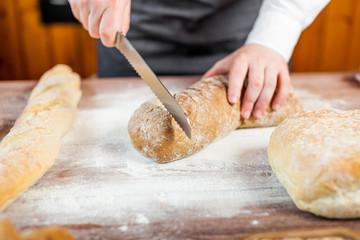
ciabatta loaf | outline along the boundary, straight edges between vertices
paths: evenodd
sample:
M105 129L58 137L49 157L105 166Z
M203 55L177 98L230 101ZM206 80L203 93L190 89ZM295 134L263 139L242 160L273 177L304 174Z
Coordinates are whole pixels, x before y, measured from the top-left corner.
M22 113L18 118L10 131L3 139L0 143L0 211L4 209L29 187L37 181L54 163L59 151L61 139L69 129L75 119L77 112L77 105L81 96L79 75L73 72L68 66L62 65L58 65L44 74L30 95L27 105Z
M138 151L159 162L167 162L186 157L199 151L217 139L226 135L237 128L270 126L277 125L288 116L296 112L301 110L301 105L298 99L292 91L285 105L275 112L268 108L266 114L260 119L251 118L247 120L240 118L240 104L231 105L227 99L227 78L223 75L199 81L180 93L175 94L175 98L182 108L189 119L191 125L192 137L190 141L185 134L156 97L148 101L141 105L134 113L129 121L128 130L133 144Z
M271 137L268 150L268 157L272 168L278 178L286 189L298 208L327 218L360 218L360 110L347 111L325 110L321 110L302 112L294 115L284 121L276 128Z

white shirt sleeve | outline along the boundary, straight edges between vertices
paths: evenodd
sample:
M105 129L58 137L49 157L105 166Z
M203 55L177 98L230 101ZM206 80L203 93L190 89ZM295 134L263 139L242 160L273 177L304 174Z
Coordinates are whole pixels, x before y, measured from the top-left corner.
M248 36L245 44L259 44L273 49L278 52L288 61L299 38L302 31L309 25L310 25L322 9L327 5L330 0L264 0L253 28Z

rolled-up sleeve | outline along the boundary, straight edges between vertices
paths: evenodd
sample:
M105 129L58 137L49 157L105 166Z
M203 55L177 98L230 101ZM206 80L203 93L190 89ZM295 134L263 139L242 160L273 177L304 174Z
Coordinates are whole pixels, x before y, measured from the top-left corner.
M259 44L270 48L280 53L288 62L302 31L309 25L310 25L322 9L328 4L330 0L264 0L253 28L248 36L245 44Z

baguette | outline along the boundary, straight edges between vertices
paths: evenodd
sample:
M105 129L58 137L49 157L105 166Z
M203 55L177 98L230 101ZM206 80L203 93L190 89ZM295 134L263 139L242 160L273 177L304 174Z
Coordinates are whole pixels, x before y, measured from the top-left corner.
M240 117L240 103L231 106L227 99L227 79L224 75L206 79L197 82L185 90L179 93L174 96L184 111L190 122L192 134L192 140L188 139L184 132L170 115L157 98L152 99L144 103L134 112L129 121L128 130L131 140L135 148L140 152L158 162L163 163L183 158L191 155L199 151L217 139L226 135L237 128L260 127L277 125L288 116L302 109L302 106L292 90L286 104L277 111L272 111L270 107L262 118L256 119L252 117L246 120Z
M27 105L8 134L3 139L0 143L0 211L3 210L40 178L51 168L59 152L61 139L69 129L75 119L77 112L77 105L81 96L79 75L73 72L68 66L62 65L57 65L43 75L30 95Z

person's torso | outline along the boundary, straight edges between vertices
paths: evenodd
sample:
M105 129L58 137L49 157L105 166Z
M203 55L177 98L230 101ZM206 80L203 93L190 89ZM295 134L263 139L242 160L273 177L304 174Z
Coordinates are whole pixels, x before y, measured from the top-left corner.
M145 34L155 38L157 37L177 43L194 44L212 43L222 41L245 38L250 31L256 19L262 0L132 0L131 21L129 36L134 37Z
M160 75L184 75L188 74L195 75L201 74L208 70L215 62L231 53L243 45L256 20L262 0L132 0L130 29L126 36L155 72ZM137 75L131 67L116 49L109 49L99 44L98 52L99 60L99 76L124 76Z

